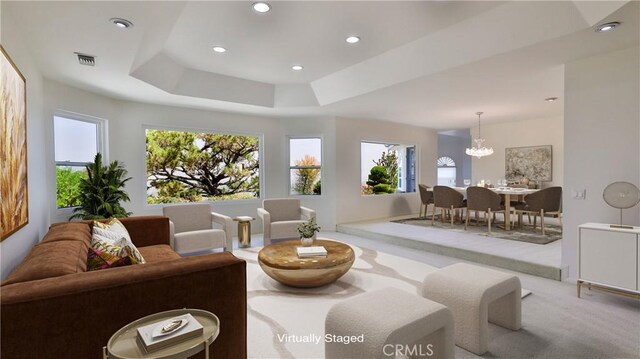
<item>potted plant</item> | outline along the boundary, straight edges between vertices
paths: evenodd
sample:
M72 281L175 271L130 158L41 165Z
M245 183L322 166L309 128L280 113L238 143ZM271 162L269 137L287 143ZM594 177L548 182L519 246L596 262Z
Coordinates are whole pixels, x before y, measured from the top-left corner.
M82 219L97 219L117 217L128 217L131 213L126 211L122 206L120 202L129 201L129 196L123 189L125 183L131 179L131 177L125 178L127 171L118 161L113 161L107 166L103 166L101 153L97 153L93 162L86 165L87 177L81 179L79 187L80 192L77 198L79 202L79 206L74 209L74 213L69 219L79 218Z
M315 235L319 230L320 232L321 227L317 226L315 218L310 218L309 220L303 223L298 226L298 231L300 235L301 243L303 247L311 246L313 244Z

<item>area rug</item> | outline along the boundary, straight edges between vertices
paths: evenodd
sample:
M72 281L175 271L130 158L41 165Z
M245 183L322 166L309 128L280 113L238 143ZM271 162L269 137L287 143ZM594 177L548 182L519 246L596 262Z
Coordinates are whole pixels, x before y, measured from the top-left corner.
M464 224L458 223L454 223L453 229L449 221L442 222L437 215L433 227L431 218L418 217L406 219L394 220L390 222L433 228L437 228L474 234L482 236L511 240L543 245L553 242L562 238L562 234L560 226L545 223L545 235L542 235L539 224L535 230L530 225L523 225L521 229L517 225L509 231L502 230L492 223L492 234L487 233L487 225L482 219L476 227L474 221L469 225L466 231L464 229ZM496 224L502 226L501 221Z
M388 287L394 287L415 294L420 292L424 275L438 269L429 265L369 249L351 246L355 250L356 260L351 270L333 284L317 288L299 289L282 285L269 277L262 271L257 262L257 255L261 247L234 250L234 255L247 261L247 300L248 322L247 341L249 358L324 358L324 343L320 340L324 335L324 320L331 306L340 301L365 292ZM531 292L523 290L523 297Z

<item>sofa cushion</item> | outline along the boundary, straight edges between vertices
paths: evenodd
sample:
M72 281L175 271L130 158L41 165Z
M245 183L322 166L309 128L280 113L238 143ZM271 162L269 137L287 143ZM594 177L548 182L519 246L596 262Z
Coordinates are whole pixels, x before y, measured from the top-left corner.
M293 220L289 221L271 222L271 238L299 238L298 227L302 224L308 222L304 220Z
M180 233L190 231L210 229L212 228L212 210L210 205L206 203L193 203L185 205L183 204L177 205L168 205L163 208L163 214L168 217L174 223L175 233Z
M165 261L182 258L178 253L177 253L168 245L153 245L151 246L141 247L140 251L145 258L147 263L152 263Z
M218 229L210 229L206 230L201 230L179 233L175 233L175 250L179 253L184 253L207 250L219 247L224 247L226 242L226 236L225 231Z
M88 248L85 243L81 241L65 240L59 240L42 243L35 245L17 269L8 276L1 284L4 285L72 274L86 271L87 267L87 258Z
M90 247L91 241L91 229L89 225L85 223L75 222L65 222L52 225L47 233L42 240L42 243L67 240L80 241L85 243L87 247Z
M94 222L92 230L92 240L91 245L94 249L98 249L106 251L115 256L122 257L126 255L130 257L133 264L145 263L144 257L140 253L132 241L127 230L121 222L117 219L113 218L108 223ZM114 246L119 247L119 248L112 247Z
M263 202L263 206L266 211L270 213L272 223L280 221L301 220L300 199L295 199L287 198L285 199L265 199Z

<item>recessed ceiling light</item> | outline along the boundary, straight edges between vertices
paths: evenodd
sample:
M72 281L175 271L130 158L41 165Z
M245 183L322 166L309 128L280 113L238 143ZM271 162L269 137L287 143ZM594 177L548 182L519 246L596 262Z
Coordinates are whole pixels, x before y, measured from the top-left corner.
M257 2L252 4L252 6L255 11L261 13L265 13L269 11L270 11L271 7L268 3L264 2Z
M555 97L548 97L550 98L546 98L545 101L549 102L553 102L557 100L559 98Z
M602 24L598 26L597 27L595 31L598 32L605 32L610 31L614 29L621 24L619 23L621 22L611 22L603 24Z
M345 41L350 44L354 44L359 42L361 40L360 37L356 36L350 36L346 38Z
M125 29L128 28L133 27L133 23L125 19L119 18L111 18L109 21L111 22L119 28Z
M220 46L214 46L213 49L214 52L220 53L224 53L228 50L224 47Z
M297 71L301 71L304 67L301 65L293 65L291 68L292 70Z

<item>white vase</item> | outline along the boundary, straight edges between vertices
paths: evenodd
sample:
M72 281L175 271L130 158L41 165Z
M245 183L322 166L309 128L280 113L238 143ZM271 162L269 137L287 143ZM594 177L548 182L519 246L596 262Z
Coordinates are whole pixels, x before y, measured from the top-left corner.
M301 245L304 247L308 247L313 245L314 240L311 236L311 238L305 238L303 237L299 240L301 240Z

